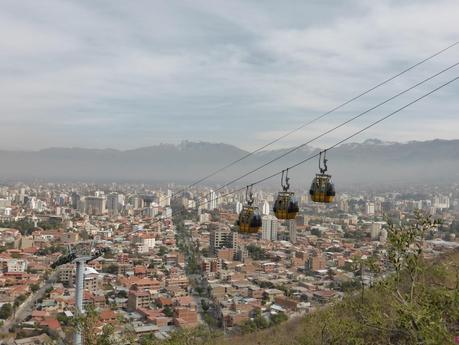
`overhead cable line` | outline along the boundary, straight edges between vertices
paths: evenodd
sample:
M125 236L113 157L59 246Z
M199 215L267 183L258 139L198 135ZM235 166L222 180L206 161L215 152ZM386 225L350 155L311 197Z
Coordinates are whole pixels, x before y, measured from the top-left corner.
M349 123L367 114L373 110L387 103L416 88L425 83L446 72L459 65L459 62L456 63L430 76L408 88L394 95L372 107L360 113L337 125L320 134L309 140L295 147L251 170L228 182L214 191L217 192L234 183L239 181L244 178L258 171L275 162L305 146L344 126ZM207 197L210 193L206 195Z
M459 42L455 42L418 62L412 65L407 68L370 88L351 98L328 111L316 117L296 128L252 151L233 161L213 171L207 175L190 184L186 187L172 194L172 197L182 194L191 188L205 181L221 172L272 145L315 122L340 109L384 85L410 71L434 58L438 56L459 44Z
M298 162L280 171L274 173L270 175L258 180L247 185L251 187L264 182L281 174L288 169L291 170L317 157L324 152L329 151L334 149L338 146L376 125L395 115L414 104L427 97L458 80L459 76L453 78L419 97L401 107L394 111L382 117L368 125L350 135L334 144L319 152L310 156L305 159ZM211 201L231 195L239 192L244 190L248 187L244 185L244 187L234 190L219 196L211 200ZM203 206L208 201L200 203L197 207ZM159 218L157 222L162 221ZM180 215L183 212L179 212Z

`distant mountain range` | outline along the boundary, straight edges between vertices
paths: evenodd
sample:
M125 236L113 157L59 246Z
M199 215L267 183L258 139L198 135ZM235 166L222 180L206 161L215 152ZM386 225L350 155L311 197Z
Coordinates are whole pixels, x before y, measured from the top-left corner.
M114 181L157 182L172 182L185 183L194 181L249 153L234 146L220 143L194 142L185 141L178 145L165 144L124 151L109 149L55 148L36 151L0 151L0 180L24 180L37 179L68 181L83 181L110 182ZM459 140L436 140L420 142L396 143L371 139L361 143L344 144L327 153L329 172L333 175L335 182L342 184L367 185L418 183L434 183L439 184L459 182ZM222 183L240 175L280 155L289 149L264 151L260 152L211 178L212 183ZM246 183L280 170L317 152L316 148L306 147L295 152L241 181ZM307 188L314 174L318 169L318 160L314 159L291 171L292 185L298 188ZM273 184L280 183L274 179Z

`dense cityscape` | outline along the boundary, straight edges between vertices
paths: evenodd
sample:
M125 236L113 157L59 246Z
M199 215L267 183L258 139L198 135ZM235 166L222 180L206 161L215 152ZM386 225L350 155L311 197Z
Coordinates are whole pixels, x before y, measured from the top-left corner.
M458 0L414 1L313 1L195 0L191 1L55 0L25 1L3 0L0 15L0 345L459 345L459 71Z
M363 285L370 286L391 269L387 262L387 222L404 225L414 218L417 209L443 221L423 244L426 257L433 258L459 245L455 238L459 231L459 185L447 189L426 187L414 194L409 188L404 192L356 192L340 193L332 205L313 203L306 192L296 194L301 210L295 219L283 221L273 215L272 206L277 193L268 189L254 191L255 203L262 214L262 230L257 234L240 234L236 222L245 200L245 193L227 194L203 187L180 193L179 186L161 187L127 184L94 185L90 184L18 183L0 186L1 304L2 336L6 344L28 344L71 341L74 330L71 321L75 313L75 264L67 261L52 270L50 266L80 243L86 243L94 249L109 248L94 259L88 259L84 274L83 308L98 311L98 321L95 330L101 331L105 325L111 325L120 337L128 331L139 341L152 336L158 339L167 339L172 333L201 325L220 330L229 335L247 331L259 322L273 325L314 311L341 299L345 293ZM355 267L361 259L374 261L379 270Z

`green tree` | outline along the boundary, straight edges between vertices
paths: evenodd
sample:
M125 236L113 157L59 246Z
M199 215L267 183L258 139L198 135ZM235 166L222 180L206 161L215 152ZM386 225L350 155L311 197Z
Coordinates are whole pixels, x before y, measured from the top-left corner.
M209 304L205 301L207 300L201 299L201 306L203 311L206 312L209 310Z
M247 247L248 253L251 258L255 260L264 260L268 259L268 256L265 250L262 248L255 245L248 245Z
M25 295L21 295L17 297L14 302L14 307L17 307L21 305L27 298L27 296Z
M117 274L118 272L118 265L116 264L111 264L105 268L105 271L108 273L113 274Z
M163 246L160 246L158 254L160 256L164 256L168 251L167 247Z
M0 309L0 319L7 319L12 316L13 310L12 305L8 303L5 304L4 303Z
M276 325L285 321L288 320L288 316L283 313L284 312L279 312L271 317L271 322L275 325Z
M170 306L166 306L163 310L164 315L166 315L168 317L172 317L174 313L172 309L171 310Z

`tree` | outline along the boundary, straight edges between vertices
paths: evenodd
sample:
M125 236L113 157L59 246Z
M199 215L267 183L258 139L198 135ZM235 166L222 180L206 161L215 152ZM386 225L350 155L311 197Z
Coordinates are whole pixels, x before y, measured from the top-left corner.
M108 273L113 274L117 274L118 272L118 265L116 264L111 264L104 270Z
M14 306L17 307L21 305L27 298L27 296L25 295L21 295L17 297L14 302Z
M172 317L173 315L173 310L168 306L166 306L163 310L164 315L166 315L168 317Z
M197 286L195 289L195 292L198 293L199 297L200 296L203 294L204 290L201 286Z
M426 290L422 283L426 280L425 271L425 265L423 253L423 244L426 234L432 231L440 224L439 220L434 220L429 216L417 211L415 221L405 225L397 226L390 222L388 224L388 257L395 270L395 276L393 280L386 283L387 289L394 295L394 305L398 316L396 323L399 330L403 332L403 336L415 342L425 344L448 344L450 335L445 322L445 311L438 308L438 304L452 306L448 313L458 308L458 291L451 292L445 287L431 287Z
M116 297L119 298L128 298L128 293L124 290L120 290L119 292L118 290Z
M15 259L20 259L21 258L21 254L17 253L11 253L11 257Z
M268 256L265 250L262 248L255 245L248 245L247 247L248 253L251 258L255 260L264 260L268 259Z
M160 246L158 254L159 256L163 256L168 252L167 247L163 246Z
M61 313L58 313L56 317L60 324L62 324L64 326L68 326L71 322L71 318L67 317L65 314Z
M316 228L314 228L311 230L311 234L318 237L321 237L322 233L321 233L320 229Z
M98 328L99 320L99 314L94 307L89 306L86 310L84 315L80 315L75 318L72 318L71 323L72 328L81 332L83 339L83 345L123 345L128 343L132 343L131 334L127 329L121 337L115 336L114 328L111 324L104 325L100 333Z
M206 312L209 310L209 304L205 301L207 300L201 299L201 306L203 311Z
M30 288L32 292L33 293L37 292L39 289L40 288L38 284L32 284L30 287Z
M0 318L6 320L4 319L8 319L11 316L13 312L13 308L12 308L11 304L7 303L5 305L4 303L0 309Z
M288 316L284 314L286 313L281 312L276 313L278 314L272 315L271 320L271 322L275 325L276 325L285 321L288 320Z

